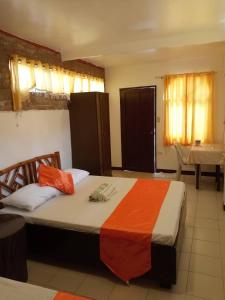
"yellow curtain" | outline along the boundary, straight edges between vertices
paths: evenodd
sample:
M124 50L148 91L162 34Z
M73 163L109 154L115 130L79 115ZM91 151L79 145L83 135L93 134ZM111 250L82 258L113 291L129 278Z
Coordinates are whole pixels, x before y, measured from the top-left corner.
M14 111L15 110L21 110L22 108L22 99L24 100L28 99L29 95L29 89L31 89L35 84L34 73L31 67L31 66L30 62L27 62L25 58L21 58L15 57L14 59L10 61L11 81L13 100Z
M82 74L67 70L57 66L52 66L47 64L43 64L39 61L29 60L25 58L14 55L10 61L11 83L12 87L13 103L14 110L18 111L22 109L22 102L29 99L29 93L38 91L51 93L56 95L61 94L68 95L73 92L84 92L95 91L104 92L104 79L91 76L90 75Z
M164 117L165 121L164 125L164 145L171 145L177 142L185 145L194 143L195 140L199 139L203 143L213 143L213 106L214 90L213 86L214 80L214 76L213 71L209 73L200 73L173 75L166 75L164 83Z

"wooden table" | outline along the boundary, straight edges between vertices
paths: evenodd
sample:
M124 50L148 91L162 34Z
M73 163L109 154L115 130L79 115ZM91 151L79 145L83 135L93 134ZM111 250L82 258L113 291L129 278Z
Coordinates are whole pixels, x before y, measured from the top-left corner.
M187 159L187 163L195 165L196 169L196 189L199 189L199 181L200 169L200 165L215 165L216 167L216 175L217 189L219 192L220 188L220 165L224 165L225 153L225 144L203 144L199 146L191 146L190 149Z

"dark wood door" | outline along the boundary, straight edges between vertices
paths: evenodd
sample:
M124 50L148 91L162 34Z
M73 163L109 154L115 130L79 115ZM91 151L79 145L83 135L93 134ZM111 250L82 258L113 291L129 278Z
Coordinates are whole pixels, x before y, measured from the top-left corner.
M123 169L147 172L155 172L155 115L156 93L156 86L152 86L150 87L130 88L124 89L120 89L121 118L122 155L122 165Z

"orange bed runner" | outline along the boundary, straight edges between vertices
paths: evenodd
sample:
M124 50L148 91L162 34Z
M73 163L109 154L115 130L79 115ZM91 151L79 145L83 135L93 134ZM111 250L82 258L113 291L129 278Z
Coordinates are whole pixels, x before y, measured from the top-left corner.
M70 294L63 292L58 292L54 298L53 300L91 300L90 298L82 297L83 296L78 296Z
M171 181L161 180L139 179L134 185L103 225L100 232L100 256L102 261L120 278L125 281L142 275L151 269L151 242L152 232Z

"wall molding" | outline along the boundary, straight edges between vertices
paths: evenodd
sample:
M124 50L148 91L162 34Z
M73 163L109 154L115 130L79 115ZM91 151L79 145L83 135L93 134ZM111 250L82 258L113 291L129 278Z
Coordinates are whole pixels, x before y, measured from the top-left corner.
M114 170L123 170L122 167L117 167L111 166L111 169Z

